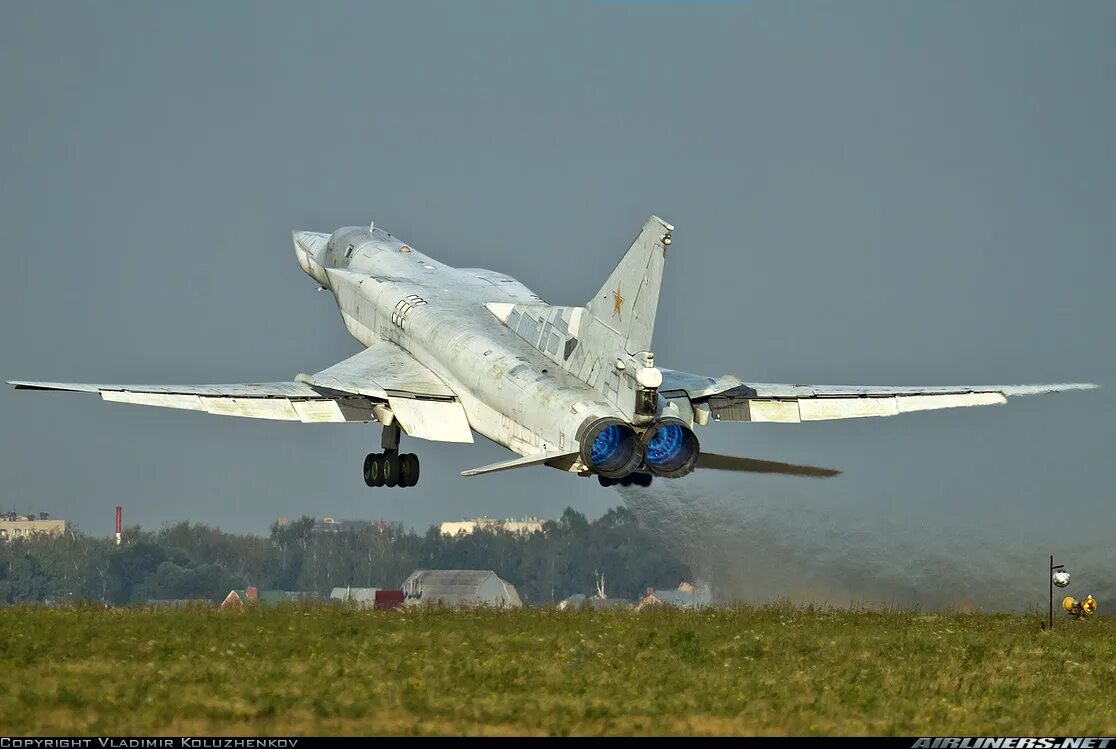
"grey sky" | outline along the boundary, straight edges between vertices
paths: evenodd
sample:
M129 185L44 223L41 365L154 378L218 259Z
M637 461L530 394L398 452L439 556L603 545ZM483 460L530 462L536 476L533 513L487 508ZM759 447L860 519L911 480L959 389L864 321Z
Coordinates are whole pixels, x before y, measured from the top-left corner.
M356 352L331 301L296 266L288 232L375 221L446 263L508 271L553 303L580 304L599 286L650 212L676 225L654 343L662 366L763 381L869 384L1114 382L1116 171L1116 6L1110 3L749 3L600 3L71 3L0 3L0 222L5 238L0 373L8 378L151 383L279 380L324 367ZM67 516L91 532L111 532L112 506L123 503L127 522L153 527L182 518L260 533L279 515L389 518L416 526L476 514L556 516L567 504L593 515L620 501L619 493L542 468L462 480L457 472L507 456L498 447L410 443L423 457L423 481L408 491L368 491L359 477L361 459L378 440L378 427L291 425L107 404L93 397L0 392L0 506ZM692 476L684 491L767 509L769 521L837 533L889 527L932 549L938 540L1072 550L1085 541L1094 566L1116 575L1110 540L1116 517L1109 473L1116 387L1015 401L1005 407L811 425L718 425L699 435L710 451L841 467L846 474L829 482L746 476Z

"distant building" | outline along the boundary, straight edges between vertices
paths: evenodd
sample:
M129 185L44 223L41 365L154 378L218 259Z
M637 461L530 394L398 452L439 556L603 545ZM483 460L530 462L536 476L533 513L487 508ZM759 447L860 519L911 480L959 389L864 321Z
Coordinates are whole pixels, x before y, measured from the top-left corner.
M14 513L6 513L0 516L0 540L9 541L19 538L26 538L39 535L60 536L66 532L67 524L65 520L57 519L50 519L48 513L40 513L36 515L18 515Z
M405 594L403 590L399 589L381 589L376 592L375 597L375 608L379 610L391 610L405 606Z
M441 605L455 607L489 606L518 608L523 605L514 586L500 578L493 571L467 570L416 570L402 584L406 605Z
M257 587L251 586L244 589L232 589L219 606L222 609L239 609L250 603L257 603L259 595Z
M146 601L146 605L153 608L162 609L172 609L207 608L213 604L207 599L150 599Z
M360 588L346 587L335 587L330 594L330 600L340 602L352 602L359 608L373 608L381 610L390 610L403 605L405 598L403 591L398 589Z
M636 606L636 610L640 610L646 607L665 605L692 610L708 607L712 604L712 592L708 585L701 583L696 584L684 582L676 589L648 589Z
M321 600L322 596L318 591L293 591L271 590L264 590L258 592L258 601L262 604L273 605L277 605L285 603L292 603L316 601Z
M330 517L324 517L315 523L312 530L318 533L343 532L359 531L374 527L370 521L360 520L340 520Z
M449 521L441 523L439 527L439 533L444 536L468 535L480 530L499 530L512 533L530 534L543 531L543 522L536 518L510 519L493 519L485 517L456 521Z
M372 608L375 603L375 598L378 588L364 587L334 587L329 597L331 601L347 602L351 602L360 608Z

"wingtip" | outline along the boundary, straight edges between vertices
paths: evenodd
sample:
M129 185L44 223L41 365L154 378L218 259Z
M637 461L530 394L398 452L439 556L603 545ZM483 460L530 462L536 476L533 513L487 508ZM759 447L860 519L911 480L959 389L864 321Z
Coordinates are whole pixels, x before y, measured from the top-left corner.
M100 386L91 384L30 381L7 381L7 383L16 389L79 392L98 392Z
M1015 385L1003 387L1000 392L1004 395L1010 397L1030 396L1051 393L1099 389L1101 386L1095 383L1053 383L1051 384Z

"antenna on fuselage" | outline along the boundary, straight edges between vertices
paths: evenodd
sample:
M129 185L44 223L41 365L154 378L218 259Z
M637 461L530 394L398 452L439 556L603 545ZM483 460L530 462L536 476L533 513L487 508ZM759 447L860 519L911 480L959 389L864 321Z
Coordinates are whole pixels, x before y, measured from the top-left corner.
M374 220L369 222L369 234L373 234L375 226Z

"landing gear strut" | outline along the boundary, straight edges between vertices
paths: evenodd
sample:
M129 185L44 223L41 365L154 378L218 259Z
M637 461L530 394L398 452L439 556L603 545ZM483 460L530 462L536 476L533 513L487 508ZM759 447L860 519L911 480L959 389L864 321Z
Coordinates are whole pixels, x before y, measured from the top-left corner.
M383 453L369 453L364 460L363 474L366 485L370 487L412 487L417 484L420 468L419 459L415 454L399 454L400 429L397 422L393 421L384 427L382 441Z
M598 480L601 486L606 487L617 486L637 486L646 488L650 486L652 481L652 474L640 473L633 473L621 478L609 478L604 476L598 475Z

